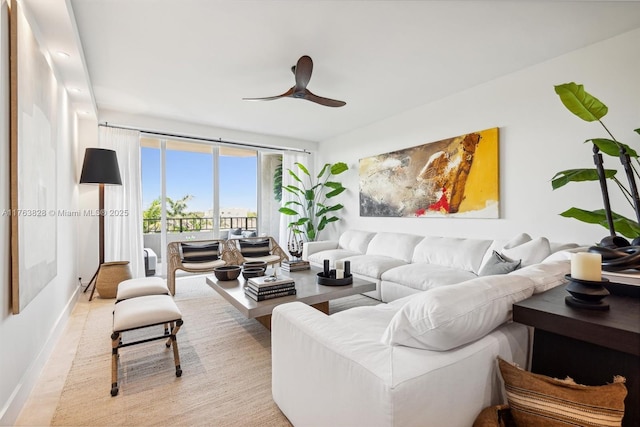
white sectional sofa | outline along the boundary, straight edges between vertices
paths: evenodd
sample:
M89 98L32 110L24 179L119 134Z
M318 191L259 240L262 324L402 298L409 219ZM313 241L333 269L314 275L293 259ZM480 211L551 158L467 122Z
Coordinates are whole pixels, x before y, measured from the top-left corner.
M550 245L546 239L532 239L524 233L508 242L417 236L394 233L374 233L352 230L344 233L337 242L320 242L316 245L307 244L306 258L314 264L321 264L324 259L352 261L351 270L361 277L377 281L382 299L389 302L373 306L352 308L329 316L301 303L282 304L274 309L272 319L272 389L274 401L295 426L433 426L470 427L482 408L502 402L496 356L526 366L529 350L529 328L510 321L512 304L565 282L564 275L570 272L570 251L586 250L575 245ZM507 263L510 271L519 260L521 267L507 274L477 275L499 270ZM518 255L515 262L504 258L505 254ZM503 255L502 260L495 262L496 254Z
M576 244L552 243L544 237L533 239L525 232L507 241L430 236L422 236L403 233L347 230L335 241L309 242L303 246L303 259L308 260L311 265L322 267L324 259L329 259L332 266L338 260L350 261L352 274L356 277L375 282L378 288L368 295L386 302L437 287L457 283L477 277L492 260L493 251L496 250L510 258L521 260L521 267L536 264L558 250L576 247Z

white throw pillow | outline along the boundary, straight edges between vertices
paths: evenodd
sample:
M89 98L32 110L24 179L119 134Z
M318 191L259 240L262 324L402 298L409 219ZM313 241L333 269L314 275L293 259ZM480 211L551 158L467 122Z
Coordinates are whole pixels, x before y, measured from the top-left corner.
M539 263L551 254L549 239L542 237L525 242L519 245L508 248L505 247L501 252L504 255L512 259L521 259L523 267Z
M525 233L521 233L510 240L504 245L502 249L510 249L521 245L532 240L531 236L529 234Z
M461 283L437 288L417 294L407 302L393 318L384 333L381 340L385 345L400 345L428 350L445 351L474 341L483 337L497 327L511 319L512 305L531 296L536 284L531 280L522 276L509 275L487 276L474 279Z

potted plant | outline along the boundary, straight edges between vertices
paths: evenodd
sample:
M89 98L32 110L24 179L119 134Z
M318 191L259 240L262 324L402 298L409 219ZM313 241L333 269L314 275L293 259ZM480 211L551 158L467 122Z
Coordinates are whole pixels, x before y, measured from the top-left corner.
M340 182L330 180L331 178L348 170L348 166L341 161L334 164L325 164L320 172L314 178L303 164L295 162L295 170L286 169L290 176L295 180L296 184L286 185L281 188L294 195L294 199L287 202L278 211L296 218L287 225L295 236L303 235L306 241L316 241L320 233L328 224L340 220L335 214L344 207L341 203L331 204L330 200L347 190Z
M573 207L561 213L562 216L576 219L587 223L598 224L609 229L610 235L601 242L604 246L622 246L614 243L618 233L630 239L637 239L640 235L640 200L635 179L638 174L636 166L640 165L636 151L616 139L601 120L608 113L608 107L596 98L585 91L583 86L572 82L555 86L555 91L566 108L575 115L588 122L599 122L607 134L609 138L595 138L584 141L593 143L594 161L596 165L596 169L572 169L559 172L552 178L552 186L554 190L559 188L571 182L592 181L599 181L603 199L604 209L590 211ZM611 210L607 186L607 180L613 181L621 191L636 213L636 220L629 219ZM601 153L619 158L625 171L628 184L628 188L616 177L617 171L610 169L604 169ZM640 134L640 129L634 129L636 133Z

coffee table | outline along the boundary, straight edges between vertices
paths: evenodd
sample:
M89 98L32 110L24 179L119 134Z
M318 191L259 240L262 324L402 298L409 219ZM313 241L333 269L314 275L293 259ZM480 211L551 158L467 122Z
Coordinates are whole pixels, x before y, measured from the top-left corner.
M256 301L244 294L245 279L241 276L237 280L227 281L220 281L213 275L207 277L205 282L210 286L244 315L248 318L254 318L270 330L271 326L271 315L273 308L281 304L296 301L305 303L323 312L328 314L330 300L376 290L375 283L355 278L352 284L340 286L328 286L316 284L317 274L321 270L313 267L309 270L283 273L279 271L278 276L289 276L295 281L296 295L275 298L262 301Z

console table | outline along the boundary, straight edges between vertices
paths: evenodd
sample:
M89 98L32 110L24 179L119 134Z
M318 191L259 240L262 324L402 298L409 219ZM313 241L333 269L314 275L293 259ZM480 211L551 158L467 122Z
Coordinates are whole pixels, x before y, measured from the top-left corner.
M555 288L522 301L513 305L513 321L534 327L534 338L531 371L537 373L557 378L572 377L578 384L591 385L601 385L612 382L615 374L625 376L628 394L625 400L625 414L622 426L640 426L640 299L627 296L611 295L605 297L610 306L610 310L602 311L573 308L565 304L564 300L567 293L563 284Z

